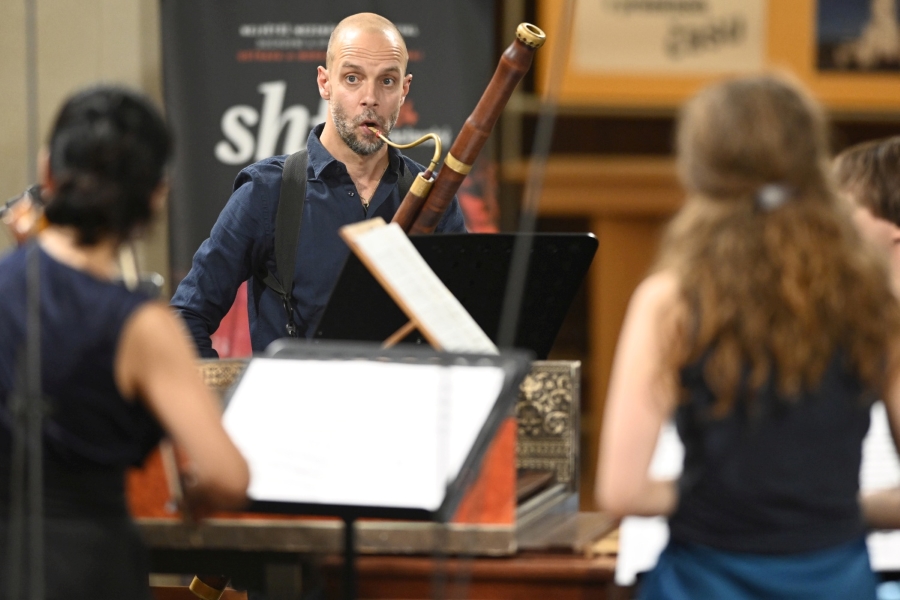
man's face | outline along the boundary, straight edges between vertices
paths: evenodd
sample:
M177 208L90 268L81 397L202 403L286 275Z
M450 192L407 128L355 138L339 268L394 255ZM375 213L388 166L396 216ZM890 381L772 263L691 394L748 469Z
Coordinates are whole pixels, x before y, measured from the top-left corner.
M385 135L389 134L397 120L401 106L408 92L411 75L404 75L405 53L393 38L381 32L349 30L345 32L336 46L332 63L322 84L330 101L331 117L336 130L345 144L358 155L367 156L380 150L384 144L368 127L374 127Z
M399 106L386 122L379 118L378 113L373 110L368 110L354 117L348 116L341 103L332 101L331 106L332 120L339 135L346 145L354 152L362 156L367 156L376 152L383 147L384 142L369 130L368 126L374 127L382 132L386 137L390 133L399 115Z

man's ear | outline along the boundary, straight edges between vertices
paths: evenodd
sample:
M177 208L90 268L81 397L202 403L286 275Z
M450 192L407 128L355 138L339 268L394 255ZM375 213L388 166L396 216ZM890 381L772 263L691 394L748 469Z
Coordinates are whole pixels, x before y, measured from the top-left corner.
M329 76L327 69L321 66L317 67L317 84L320 95L323 99L330 100L331 88Z
M412 74L407 74L403 79L402 90L401 105L405 100L405 99L409 92L410 86L413 76Z

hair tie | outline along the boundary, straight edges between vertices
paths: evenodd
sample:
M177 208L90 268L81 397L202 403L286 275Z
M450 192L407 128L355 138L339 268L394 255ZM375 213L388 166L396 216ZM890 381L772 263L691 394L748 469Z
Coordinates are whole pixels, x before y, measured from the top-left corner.
M782 184L766 184L758 188L754 196L755 205L760 210L764 212L770 212L784 205L791 198L791 192L788 187Z

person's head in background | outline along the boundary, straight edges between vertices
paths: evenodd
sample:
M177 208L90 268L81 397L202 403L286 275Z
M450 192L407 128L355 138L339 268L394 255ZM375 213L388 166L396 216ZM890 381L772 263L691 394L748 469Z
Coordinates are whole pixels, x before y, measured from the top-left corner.
M804 203L808 201L829 203L832 197L828 174L828 127L822 109L799 84L786 77L775 75L763 75L727 80L708 86L683 106L679 119L676 139L678 173L690 197L700 196L714 202L740 205L751 211L766 208L757 204L760 188L773 185L781 186L791 199Z
M834 160L833 169L839 191L852 202L854 221L861 234L889 259L895 290L900 291L900 136L857 144L844 150Z
M49 225L74 230L76 245L92 246L102 242L118 245L136 235L161 208L165 196L164 171L171 153L172 143L168 129L158 110L144 96L120 87L103 85L83 90L70 97L62 107L53 126L46 155L41 160L42 195L46 203L45 215Z

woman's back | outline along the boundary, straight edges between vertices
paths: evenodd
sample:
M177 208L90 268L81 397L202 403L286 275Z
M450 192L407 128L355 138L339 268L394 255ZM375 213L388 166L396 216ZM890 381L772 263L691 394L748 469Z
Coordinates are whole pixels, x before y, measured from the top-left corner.
M140 463L161 436L161 430L142 402L122 398L115 382L114 363L120 335L127 320L149 298L113 282L101 280L57 261L41 250L41 369L44 393L48 404L46 442L51 459L76 467L124 467ZM26 249L19 249L0 262L0 405L8 406L10 393L16 386L17 374L14 369L25 342ZM8 430L3 428L0 434L8 441Z
M146 598L148 562L144 548L127 512L124 491L124 469L140 462L161 438L161 428L140 401L123 399L115 384L114 365L121 332L129 317L147 301L147 297L58 262L41 250L41 288L42 380L47 410L44 431L45 563L48 567L45 583L48 598L66 598L75 590L91 590L96 598ZM0 410L4 413L0 430L0 480L10 481L11 418L10 406L17 384L25 335L26 249L19 249L0 262ZM3 548L0 581L8 581L6 558L9 554L6 526L10 523L10 486L4 484L0 504L0 544Z
M769 554L807 552L851 541L863 535L865 530L857 499L862 440L868 430L871 397L857 376L846 369L841 357L836 354L818 384L795 399L783 398L771 383L755 394L751 404L739 398L733 410L723 417L711 416L716 399L704 380L702 361L682 368L681 377L687 398L674 412L678 433L685 446L684 469L679 485L679 506L669 520L672 539L734 551Z

